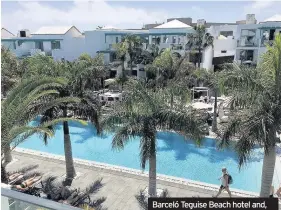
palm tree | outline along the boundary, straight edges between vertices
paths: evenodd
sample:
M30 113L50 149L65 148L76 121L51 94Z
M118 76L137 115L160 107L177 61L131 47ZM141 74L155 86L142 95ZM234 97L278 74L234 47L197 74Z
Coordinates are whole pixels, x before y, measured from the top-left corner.
M130 58L130 68L132 74L133 66L134 65L132 65L136 58L138 54L141 54L141 40L139 36L133 35L127 35L124 40L124 41L126 44L127 48L127 52Z
M33 127L28 125L29 122L42 113L54 106L58 106L67 102L80 102L76 99L66 97L62 98L54 98L54 96L60 94L54 89L63 86L67 83L65 79L60 78L40 77L24 80L20 83L9 93L7 98L2 102L1 113L1 153L4 157L2 160L3 166L0 170L4 171L7 164L12 161L11 150L13 149L20 143L35 133L43 133L50 137L53 133L47 127L66 119L57 119L54 121L46 121L45 124Z
M53 75L60 74L67 78L69 82L64 86L57 89L59 93L57 97L71 97L75 103L65 103L58 106L54 106L47 110L43 113L40 121L42 125L47 121L62 118L73 117L70 119L77 119L90 120L95 125L98 135L100 132L99 119L101 115L101 105L97 97L92 96L93 84L99 83L98 88L100 87L100 81L93 81L99 79L104 71L102 64L102 59L100 62L100 56L92 59L86 55L79 58L81 59L72 63L56 62L55 65L55 69L49 74ZM76 174L73 162L71 141L70 138L69 124L68 120L63 122L64 140L64 145L66 169L66 184L70 185ZM43 139L45 144L47 144L48 136L44 135ZM53 127L49 126L50 130L54 131ZM92 78L88 77L92 74Z
M138 83L134 85L129 84L131 92L126 96L126 100L112 112L106 116L102 123L105 130L112 130L116 131L112 143L112 147L118 149L123 149L128 142L138 136L140 137L140 156L142 169L145 169L146 162L149 161L149 196L156 196L156 150L157 144L156 135L158 129L165 130L174 130L187 136L191 136L194 139L201 139L202 135L201 125L202 121L198 121L191 109L180 109L175 105L172 109L169 105L166 94L160 90L156 92L150 91L141 83Z
M2 96L6 96L7 93L20 79L19 65L15 55L3 46L1 48L1 68L2 72L1 77L1 93L4 95Z
M119 75L118 81L121 85L122 91L124 87L124 83L128 80L127 77L125 70L125 63L127 51L127 45L123 37L122 42L115 44L114 47L116 49L116 53L117 57L118 58L120 59L122 63L121 64L121 75Z
M190 75L195 69L187 60L185 56L181 57L182 56L172 53L170 49L166 49L157 57L155 59L152 66L155 68L145 69L149 72L148 70L152 70L151 74L154 78L155 86L160 87L165 87L165 88L170 96L170 103L172 107L174 103L174 96L181 100L187 102L187 98L189 90L190 82Z
M213 46L213 43L214 37L209 34L211 33L207 33L206 30L205 26L196 26L195 25L194 30L196 32L187 34L187 40L188 38L187 46L189 49L193 49L198 51L198 52L197 60L198 64L199 69L200 67L202 56L202 51L206 48L210 46Z
M276 143L281 141L276 136L276 132L281 133L281 46L281 35L276 36L272 47L268 46L267 52L264 55L261 62L257 68L249 68L242 66L235 65L231 71L223 71L224 84L228 92L231 96L230 106L232 111L229 123L221 135L222 141L221 146L229 144L229 139L233 136L238 136L238 141L235 147L238 153L240 167L250 158L252 148L257 144L264 148L264 156L262 174L260 196L265 197L269 196L273 178L276 157L275 148Z

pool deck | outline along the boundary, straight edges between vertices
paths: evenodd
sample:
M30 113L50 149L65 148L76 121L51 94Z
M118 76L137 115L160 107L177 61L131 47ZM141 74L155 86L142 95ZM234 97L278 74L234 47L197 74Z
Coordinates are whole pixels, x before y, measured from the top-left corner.
M105 196L106 198L104 205L109 210L126 210L139 209L138 204L135 198L135 194L146 187L148 182L148 178L147 173L144 173L139 170L130 169L111 165L103 164L92 161L87 161L79 159L74 159L76 171L79 175L73 182L72 186L83 189L96 180L102 178L102 182L104 185L98 193L93 196L98 197ZM7 171L12 171L29 165L38 164L39 166L37 170L41 172L46 176L52 175L62 178L65 174L64 156L55 155L18 148L13 152L14 161L7 166ZM218 186L175 177L166 176L164 175L157 175L157 188L164 189L168 189L170 197L190 197L195 196L206 197L210 197L216 193L218 189ZM233 197L253 197L258 194L234 189L230 189L233 191ZM227 193L223 193L221 197L228 197Z

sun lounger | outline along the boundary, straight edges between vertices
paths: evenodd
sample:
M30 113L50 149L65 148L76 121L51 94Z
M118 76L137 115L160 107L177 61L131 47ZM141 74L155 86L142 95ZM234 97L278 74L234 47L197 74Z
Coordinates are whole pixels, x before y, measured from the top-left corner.
M14 184L19 181L23 181L23 175L20 175L14 179L10 180L9 180L8 184L10 185Z

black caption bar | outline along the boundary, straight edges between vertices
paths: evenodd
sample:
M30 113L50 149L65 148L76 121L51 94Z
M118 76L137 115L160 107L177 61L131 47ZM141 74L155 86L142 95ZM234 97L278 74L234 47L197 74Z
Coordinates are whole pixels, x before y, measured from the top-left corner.
M220 210L239 210L243 209L254 210L278 210L278 198L148 198L148 210L168 210L166 209L187 210L187 209L194 210L211 209Z

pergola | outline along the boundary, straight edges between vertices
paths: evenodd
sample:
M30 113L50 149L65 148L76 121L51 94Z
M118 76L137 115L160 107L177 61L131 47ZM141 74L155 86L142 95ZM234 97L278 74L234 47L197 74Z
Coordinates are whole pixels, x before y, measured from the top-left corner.
M193 87L192 90L193 95L193 99L192 99L194 102L194 98L195 92L200 93L198 92L202 92L206 93L207 98L209 99L209 88L207 87Z

